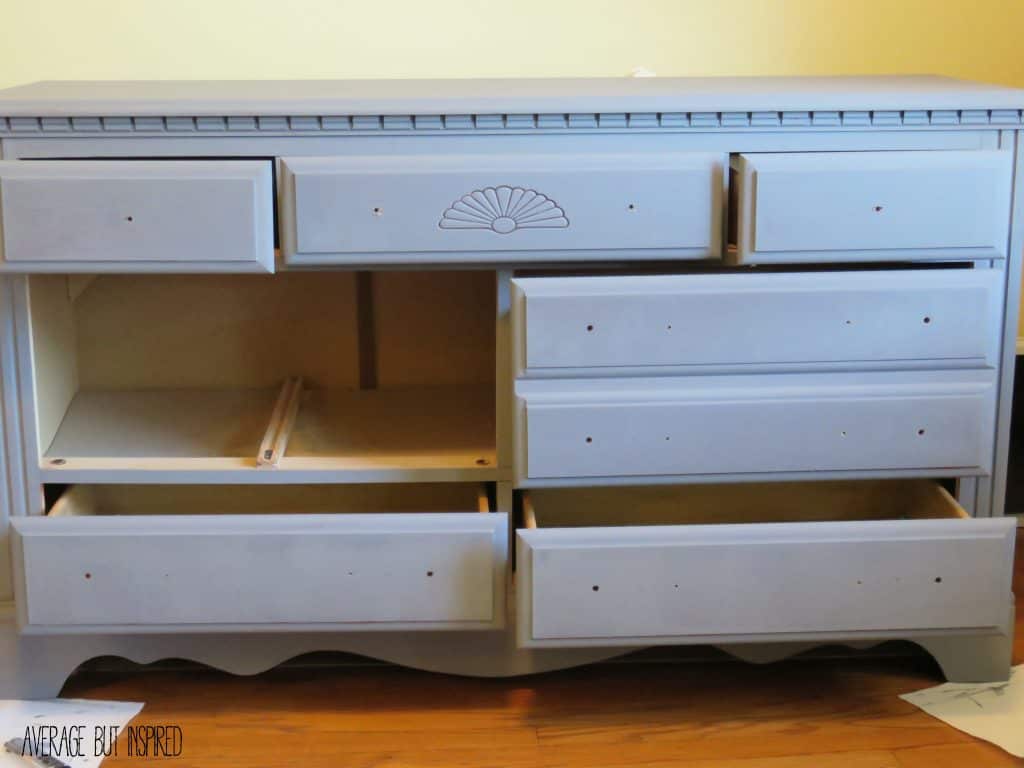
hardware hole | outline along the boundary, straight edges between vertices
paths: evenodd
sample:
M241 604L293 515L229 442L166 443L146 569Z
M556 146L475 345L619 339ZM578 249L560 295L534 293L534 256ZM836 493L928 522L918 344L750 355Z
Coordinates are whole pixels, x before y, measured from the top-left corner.
M665 441L670 441L671 439L671 437L669 436L664 437Z
M845 323L847 325L852 325L852 320L846 320Z
M433 571L427 571L426 573L427 577L433 577L434 573Z
M475 464L479 466L486 466L490 463L487 459L483 458L478 458L475 460Z
M587 436L585 439L585 442L589 444L593 442L593 438L591 436Z
M842 437L846 437L847 435L847 431L844 430L840 432L840 436Z
M628 204L627 209L632 212L636 210L636 208L635 204L632 203Z
M92 574L88 572L87 571L84 575L84 578L88 580L92 578Z
M130 215L125 217L125 221L130 223L134 221L134 217Z
M940 577L935 577L934 582L936 583L940 583L942 582L942 578Z
M376 216L382 216L384 210L380 207L374 207L372 210L373 215Z
M55 458L50 461L50 464L54 466L61 466L66 464L66 460L61 458Z
M879 213L883 211L883 206L879 205L877 205L873 207L874 212Z
M596 592L599 591L599 586L597 585L593 585L592 590L592 591Z
M931 320L930 316L925 316L922 321L925 324L930 324Z
M670 324L668 324L666 329L670 331L671 329L672 331L672 325Z
M594 326L591 324L590 324L586 326L586 328L587 332L591 332L594 330Z
M863 584L862 580L857 580L856 584L861 585Z
M923 436L925 434L926 430L924 428L920 428L916 431L919 436Z

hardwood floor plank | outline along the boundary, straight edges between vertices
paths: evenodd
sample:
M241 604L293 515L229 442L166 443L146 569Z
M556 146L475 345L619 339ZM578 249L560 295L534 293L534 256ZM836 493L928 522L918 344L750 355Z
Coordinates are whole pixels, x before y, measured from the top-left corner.
M614 755L595 753L592 749L573 754L555 752L553 758L561 765L577 768L901 768L892 752L884 750L873 750L832 753L824 753L778 757L732 758L688 760L682 750L673 755L663 752L646 757L631 751L625 754ZM559 761L566 758L565 764Z
M999 768L1024 766L1024 759L1015 758L997 747L976 739L971 743L902 749L894 751L899 768Z

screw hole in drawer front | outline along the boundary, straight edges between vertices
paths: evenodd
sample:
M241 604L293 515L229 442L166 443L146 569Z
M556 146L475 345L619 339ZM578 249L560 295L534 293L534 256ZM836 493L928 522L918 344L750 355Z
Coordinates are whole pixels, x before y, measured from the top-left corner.
M176 631L194 625L257 626L286 624L367 629L485 629L502 625L507 549L507 516L489 512L488 488L477 483L450 483L368 485L72 485L44 516L23 517L15 530L23 556L27 626L55 631ZM96 562L105 563L101 579L92 568ZM60 583L65 594L55 595L51 585Z
M519 530L518 569L528 593L517 596L521 645L538 647L580 644L672 643L691 638L755 636L767 639L775 633L887 631L895 627L922 629L999 627L1005 622L1012 563L1013 520L970 518L944 488L929 480L878 480L588 488L532 489L524 492L537 527ZM936 578L932 567L938 560L954 570ZM593 599L579 603L580 591L590 591ZM788 595L784 608L770 597ZM864 577L864 562L871 562L872 577Z

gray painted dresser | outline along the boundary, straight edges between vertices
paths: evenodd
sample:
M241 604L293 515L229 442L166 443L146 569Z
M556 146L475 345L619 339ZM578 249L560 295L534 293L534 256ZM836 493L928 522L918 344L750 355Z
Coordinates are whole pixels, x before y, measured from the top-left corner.
M912 639L933 654L951 680L1005 679L1011 658L1014 519L1002 517L1024 224L1024 92L939 78L890 78L41 83L0 92L0 602L0 696L53 696L76 665L103 654L144 662L178 656L249 674L310 650L346 650L421 668L473 675L515 675L585 663L655 644L712 643L750 661L768 661L823 642L863 647L892 638Z

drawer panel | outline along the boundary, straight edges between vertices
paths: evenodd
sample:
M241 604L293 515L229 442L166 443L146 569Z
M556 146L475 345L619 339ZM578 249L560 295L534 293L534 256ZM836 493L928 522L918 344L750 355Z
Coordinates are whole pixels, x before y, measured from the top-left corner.
M231 487L187 488L74 487L47 517L19 518L15 524L14 557L20 577L19 618L29 632L196 631L246 628L266 630L294 628L360 630L393 629L479 629L503 625L507 516L476 511L486 508L486 495L450 487L356 487L340 490L324 487L252 487L235 491L249 503L225 498ZM248 506L260 514L234 513ZM373 512L394 509L424 510L403 512ZM172 507L187 514L166 514Z
M990 471L995 396L991 370L936 373L793 375L616 381L519 382L521 441L527 479L829 471L954 469L975 474Z
M1001 274L994 270L938 269L870 272L845 272L526 278L514 279L512 308L520 373L558 373L559 369L648 366L722 366L924 360L993 362L999 317Z
M493 261L556 260L643 255L650 258L719 258L723 156L719 154L667 153L661 154L570 155L495 155L387 156L286 158L283 163L282 237L286 260L296 264L458 262L490 257Z
M944 489L925 480L597 489L531 491L525 501L529 529L519 530L517 579L520 646L626 645L798 639L802 636L895 636L917 630L1009 630L1015 520L1002 518L970 519Z
M273 200L270 161L112 161L24 161L0 163L0 192L2 223L2 270L23 272L186 271L250 272L274 271Z
M900 258L1002 258L1006 256L1011 182L1011 160L1009 152L994 151L923 151L741 154L734 162L737 209L736 259L748 263L868 260Z

